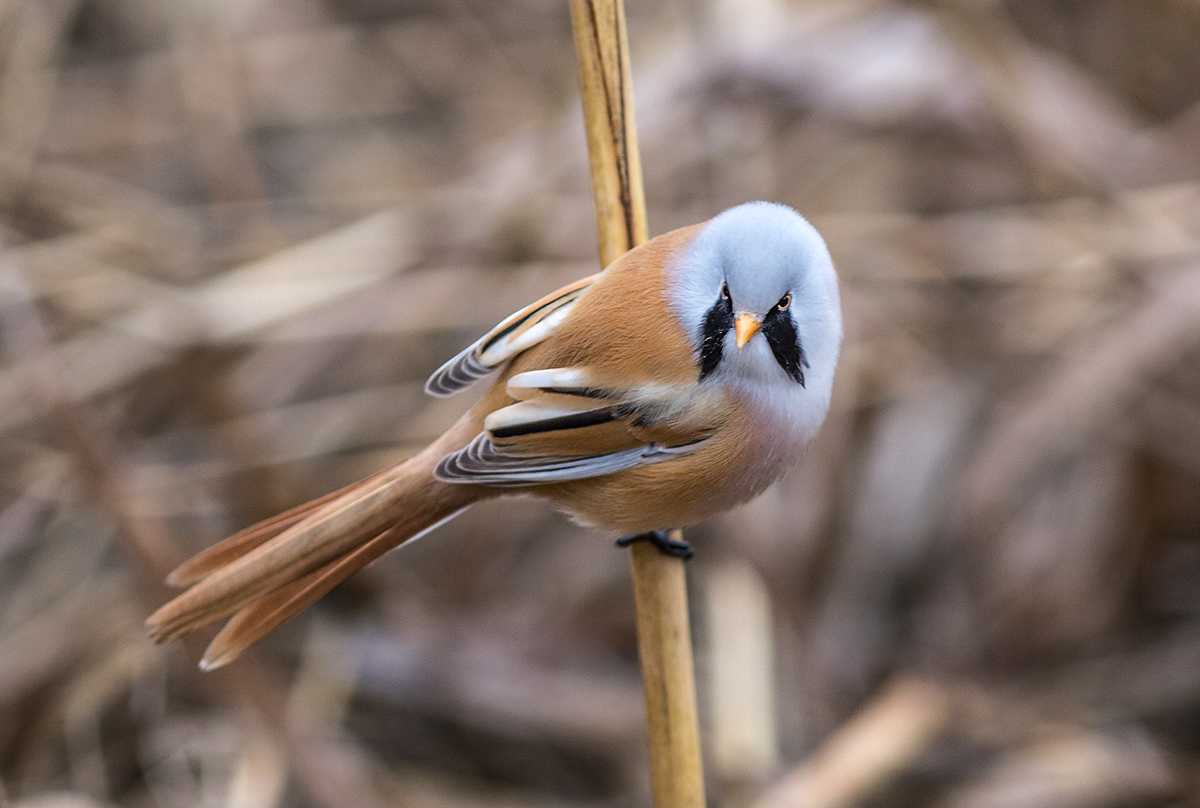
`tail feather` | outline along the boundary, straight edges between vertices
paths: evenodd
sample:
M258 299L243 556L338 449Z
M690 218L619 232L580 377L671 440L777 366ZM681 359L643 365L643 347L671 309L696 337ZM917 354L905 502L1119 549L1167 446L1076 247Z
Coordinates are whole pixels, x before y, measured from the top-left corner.
M456 487L434 481L431 471L441 453L432 447L407 462L319 500L297 507L237 535L178 568L176 580L196 582L149 617L145 623L152 639L159 642L182 636L233 614L228 630L221 632L206 658L214 666L232 660L241 650L302 609L379 555L460 511L481 495L471 487Z
M233 661L247 648L327 594L346 579L398 545L412 541L446 523L461 513L463 509L459 509L414 535L407 536L393 529L379 535L350 552L293 582L278 589L241 608L225 625L208 646L199 666L206 671L214 670Z
M395 536L393 531L386 531L358 548L304 576L252 602L235 613L212 640L199 664L205 671L217 669L231 662L248 647L329 592L346 578L390 549L403 539Z
M380 475L376 474L306 502L249 526L195 555L175 568L166 578L166 584L183 589L194 584L300 522L320 507L369 483Z

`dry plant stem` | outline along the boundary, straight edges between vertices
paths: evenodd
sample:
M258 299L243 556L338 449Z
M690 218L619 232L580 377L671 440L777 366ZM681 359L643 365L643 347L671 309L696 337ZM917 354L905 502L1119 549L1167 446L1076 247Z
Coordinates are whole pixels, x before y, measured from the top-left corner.
M684 561L664 554L648 543L642 542L633 545L631 556L639 649L648 723L652 789L656 808L705 805L705 795L697 714ZM672 531L672 539L682 539L682 531Z
M953 719L951 695L941 686L912 679L898 679L886 687L851 720L844 724L798 767L769 789L751 808L790 808L797 805L806 808L849 808L860 803L878 785L897 773L905 770L926 751Z
M701 808L705 803L684 562L663 555L643 542L634 546L631 554L640 656L646 703L653 802L656 808ZM601 263L606 265L647 238L646 214L636 136L624 9L621 0L572 0L571 10L588 147ZM675 531L672 538L682 539L681 532Z

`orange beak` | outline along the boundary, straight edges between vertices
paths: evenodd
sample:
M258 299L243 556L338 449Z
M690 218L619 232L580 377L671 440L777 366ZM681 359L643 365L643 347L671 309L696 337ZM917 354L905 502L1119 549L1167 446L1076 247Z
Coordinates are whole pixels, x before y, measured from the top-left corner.
M737 315L735 322L735 336L737 348L742 349L756 333L760 330L761 322L757 317L749 313L744 312Z

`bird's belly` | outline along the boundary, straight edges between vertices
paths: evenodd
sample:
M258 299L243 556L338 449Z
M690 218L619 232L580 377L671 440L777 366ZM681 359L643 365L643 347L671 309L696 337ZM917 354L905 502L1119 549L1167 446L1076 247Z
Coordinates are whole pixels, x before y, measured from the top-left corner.
M582 524L623 533L635 533L693 525L752 499L774 482L792 463L791 453L776 447L761 447L745 444L731 446L728 440L705 447L690 455L606 476L552 486L539 492Z

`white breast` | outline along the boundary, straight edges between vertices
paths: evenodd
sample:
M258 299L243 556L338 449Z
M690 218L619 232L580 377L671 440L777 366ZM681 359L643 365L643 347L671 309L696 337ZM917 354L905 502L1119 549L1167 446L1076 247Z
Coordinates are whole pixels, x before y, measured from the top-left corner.
M755 423L755 431L763 436L773 457L782 452L787 458L792 456L811 441L824 421L828 411L830 398L828 386L817 389L802 387L793 380L765 382L738 380L730 384L730 392L745 408Z

